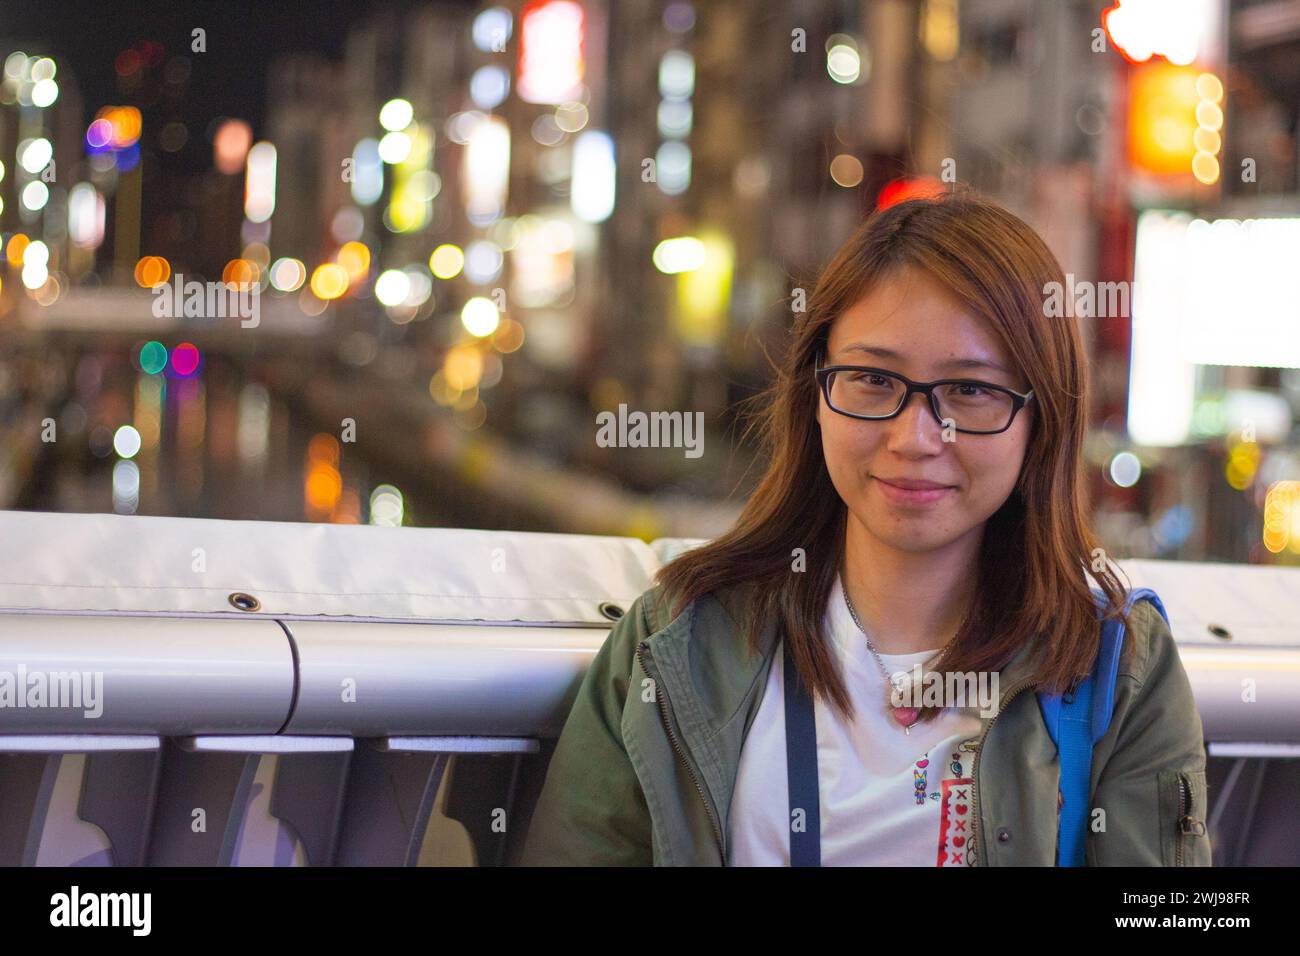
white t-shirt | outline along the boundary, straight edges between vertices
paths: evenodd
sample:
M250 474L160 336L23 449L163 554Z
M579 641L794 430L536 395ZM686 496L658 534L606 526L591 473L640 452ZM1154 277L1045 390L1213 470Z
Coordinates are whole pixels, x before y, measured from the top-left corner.
M887 712L889 689L861 631L850 616L838 576L829 599L824 625L837 655L856 716L849 725L818 696L815 701L822 865L933 866L971 865L966 852L972 816L971 783L974 744L982 729L978 707L947 708L932 722L914 724L908 736ZM789 866L789 809L784 712L783 647L778 643L761 705L743 745L729 817L729 866ZM880 655L891 674L931 659L938 649L914 653Z

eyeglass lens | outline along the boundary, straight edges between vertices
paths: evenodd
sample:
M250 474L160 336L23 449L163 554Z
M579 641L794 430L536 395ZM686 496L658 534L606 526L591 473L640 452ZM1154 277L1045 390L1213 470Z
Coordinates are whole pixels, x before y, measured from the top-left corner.
M1008 425L1015 410L1014 399L1009 393L965 383L947 383L935 387L934 394L941 419L951 420L956 428L977 431L989 431L1001 429ZM878 417L889 416L898 410L907 392L903 380L882 373L841 371L830 374L829 394L831 405L840 411L851 414Z

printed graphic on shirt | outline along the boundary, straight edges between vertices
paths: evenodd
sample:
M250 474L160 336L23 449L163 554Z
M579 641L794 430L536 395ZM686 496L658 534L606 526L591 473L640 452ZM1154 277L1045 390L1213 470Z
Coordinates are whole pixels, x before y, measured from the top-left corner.
M927 797L932 801L940 801L942 794L939 790L927 792L929 763L929 750L915 762L912 773L913 781L912 793L917 806L924 805ZM960 743L957 751L952 752L948 768L954 778L962 778L969 775L963 770L963 754L973 753L974 739Z
M971 836L973 781L968 778L942 780L942 793L939 845L936 866L965 866L969 840Z
M939 841L936 866L972 866L973 847L971 838L974 782L971 773L976 739L964 741L951 753L949 767L952 777L941 782L941 797Z

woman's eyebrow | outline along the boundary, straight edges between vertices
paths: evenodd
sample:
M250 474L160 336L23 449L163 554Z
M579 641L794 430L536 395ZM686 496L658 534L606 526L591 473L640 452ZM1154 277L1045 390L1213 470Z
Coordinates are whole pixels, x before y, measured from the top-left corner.
M1008 375L1013 375L1011 371L999 363L990 359L972 358L964 358L952 359L939 364L942 368L965 369L985 368L998 371ZM891 349L859 343L855 343L844 347L843 352L859 352L888 360L899 361L903 358L901 354Z

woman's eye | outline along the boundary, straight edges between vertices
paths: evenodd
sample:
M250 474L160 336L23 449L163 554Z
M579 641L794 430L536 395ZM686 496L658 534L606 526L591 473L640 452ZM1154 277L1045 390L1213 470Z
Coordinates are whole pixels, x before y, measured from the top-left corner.
M983 401L997 397L997 393L991 389L967 383L955 383L949 387L948 393L951 398L969 401Z
M855 373L850 380L857 384L864 384L876 386L889 384L889 380L883 376L872 373Z
M1005 395L994 389L985 388L981 385L972 385L962 382L962 384L954 385L953 392L949 392L949 397L964 402L973 402L988 403L1005 401Z

